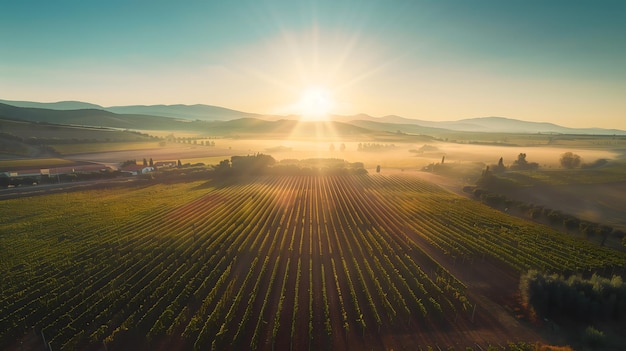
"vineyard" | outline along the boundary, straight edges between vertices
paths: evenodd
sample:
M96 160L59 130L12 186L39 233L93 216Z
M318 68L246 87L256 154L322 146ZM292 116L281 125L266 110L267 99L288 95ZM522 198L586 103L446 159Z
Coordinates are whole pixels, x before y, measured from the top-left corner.
M195 182L122 189L97 190L0 201L0 275L0 348L5 348L27 335L34 335L55 350L196 349L200 350L345 349L419 347L441 343L431 331L447 330L468 346L477 338L471 334L481 327L469 289L450 269L490 261L518 274L532 268L547 272L597 272L602 275L625 272L626 255L584 242L538 225L513 218L412 176L270 176L229 184ZM487 343L535 340L483 340Z

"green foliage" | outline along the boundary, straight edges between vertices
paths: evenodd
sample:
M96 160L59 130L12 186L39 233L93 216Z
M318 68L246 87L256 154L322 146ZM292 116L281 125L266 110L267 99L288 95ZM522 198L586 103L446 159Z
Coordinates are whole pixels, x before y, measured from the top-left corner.
M602 347L606 345L607 339L603 332L589 325L585 330L582 336L583 342L587 345L591 347Z
M532 270L520 278L520 291L523 301L534 309L539 315L550 318L566 318L585 322L594 321L626 321L626 286L619 275L614 276L610 279L601 277L595 274L589 279L584 279L579 276L571 276L567 278L557 275L548 275Z
M295 349L306 349L308 326L312 326L312 346L331 348L343 335L326 336L333 323L342 323L346 339L386 332L410 323L412 328L430 328L458 312L460 318L467 318L469 302L463 284L424 251L411 233L419 233L419 239L466 264L484 257L516 269L589 270L623 266L625 255L577 241L552 230L507 216L411 176L342 176L265 176L217 186L212 182L173 183L67 193L0 201L0 246L12 249L0 251L0 349L26 333L43 329L60 349L95 349L106 339L111 349L133 342L137 344L157 343L168 337L181 342L184 349L256 348L268 349L272 338L291 338ZM428 275L423 267L434 268Z

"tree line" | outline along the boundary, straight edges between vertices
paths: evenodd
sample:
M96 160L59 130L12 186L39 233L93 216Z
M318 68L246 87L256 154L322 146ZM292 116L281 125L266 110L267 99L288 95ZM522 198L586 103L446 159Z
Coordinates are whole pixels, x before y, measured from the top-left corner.
M277 162L272 156L259 153L258 154L245 156L233 156L229 159L222 160L219 164L214 167L214 175L221 177L227 176L256 175L283 175L287 176L294 175L338 175L361 174L367 174L363 163L359 162L350 163L341 159L330 159L284 160Z

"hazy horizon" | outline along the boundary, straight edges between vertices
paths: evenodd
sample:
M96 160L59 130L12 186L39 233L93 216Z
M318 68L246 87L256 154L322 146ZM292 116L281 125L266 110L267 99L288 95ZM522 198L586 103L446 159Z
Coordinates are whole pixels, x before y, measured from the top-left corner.
M626 33L626 3L616 1L552 3L539 2L451 1L440 2L412 1L389 2L377 1L311 2L304 4L283 1L223 3L219 2L195 2L182 5L163 2L54 3L36 1L25 3L11 2L0 15L0 54L0 99L45 102L74 100L108 106L174 104L203 104L260 114L318 114L392 116L432 121L454 121L467 118L495 116L580 128L591 127L625 129L626 47L622 41Z

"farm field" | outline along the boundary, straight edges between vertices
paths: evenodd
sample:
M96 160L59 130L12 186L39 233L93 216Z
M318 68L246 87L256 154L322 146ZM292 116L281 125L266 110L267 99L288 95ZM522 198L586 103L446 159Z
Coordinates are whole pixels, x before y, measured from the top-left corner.
M153 149L157 149L162 148L157 141L142 141L140 142L110 142L106 143L102 142L96 143L84 143L62 144L54 145L53 148L59 153L63 155L98 153L104 153L122 151L131 151ZM170 144L167 148L171 148L174 144Z
M215 349L409 349L485 347L513 342L545 342L544 336L511 315L519 275L531 268L549 272L624 274L626 254L593 245L542 226L511 217L446 191L432 183L407 175L373 176L267 176L238 181L217 181L146 185L131 189L95 190L0 201L0 275L0 348L14 347L20 339L41 348L42 335L54 350Z
M9 169L41 168L48 167L58 167L72 165L73 161L68 160L60 158L30 158L26 159L18 159L0 160L0 170Z
M622 158L597 168L568 170L563 169L555 170L546 170L507 172L498 175L498 180L496 184L488 185L488 189L504 195L512 199L559 210L588 221L609 225L622 230L626 229L626 221L623 210L626 206L626 201L623 195L626 188L626 164Z

